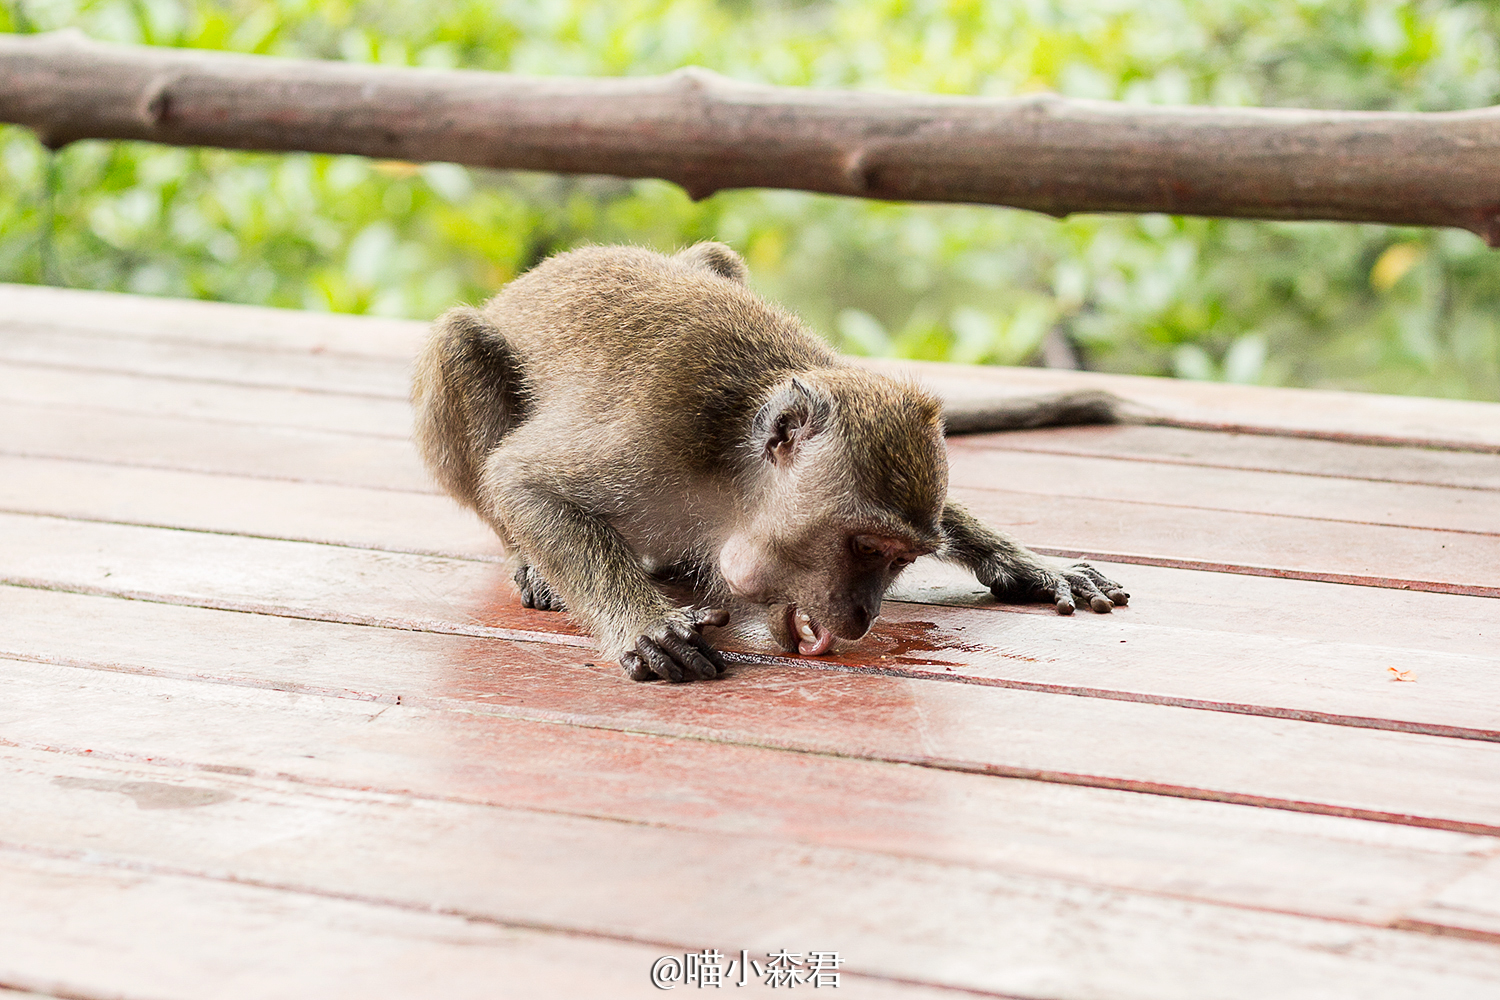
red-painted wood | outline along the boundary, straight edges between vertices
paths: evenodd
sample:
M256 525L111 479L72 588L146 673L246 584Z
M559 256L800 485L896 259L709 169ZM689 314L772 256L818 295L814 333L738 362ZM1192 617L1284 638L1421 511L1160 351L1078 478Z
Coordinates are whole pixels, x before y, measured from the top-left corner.
M413 355L426 324L148 299L117 303L99 294L4 286L0 288L0 314L13 317L1 330L0 343L51 339L56 344L81 331L98 353L92 364L80 364L66 352L46 351L48 357L65 366L154 373L157 364L178 371L182 354L168 350L158 357L161 348L220 348L231 354L239 350L341 355L350 363L313 388L336 388L357 370L366 377L362 391L390 395L395 368ZM1500 451L1500 426L1492 404L1340 392L1296 390L1024 368L978 367L877 359L855 359L873 369L916 375L953 402L1067 389L1100 388L1118 393L1148 418L1183 425L1351 441L1406 442L1493 452ZM134 340L143 360L130 362L127 351L112 350L102 342ZM228 365L238 383L248 376L246 363ZM222 370L222 364L201 354L204 370ZM292 384L302 384L304 375L284 373ZM274 365L254 371L257 379L274 369ZM381 359L396 363L387 369L376 363Z
M0 360L15 364L184 379L240 386L264 386L402 400L408 395L409 361L392 358L314 352L301 348L210 346L188 340L123 337L81 328L13 326L0 333Z
M1088 877L1067 884L1007 860L994 869L807 844L790 844L723 828L707 836L694 827L622 823L442 800L394 800L388 796L323 788L318 796L301 795L293 784L208 772L187 772L11 751L0 783L14 811L0 817L0 835L27 843L42 841L123 866L193 874L205 882L232 875L239 882L344 899L376 900L473 916L479 920L574 928L589 938L653 939L692 948L714 943L777 947L775 934L820 933L846 957L844 988L858 995L867 972L966 986L999 986L999 981L933 959L924 938L945 941L944 952L986 970L996 966L997 938L1031 934L1027 921L1058 922L1029 960L1065 966L1120 933L1112 924L1090 927L1054 910L1055 901L1106 898L1131 911L1117 920L1180 927L1183 965L1214 939L1206 931L1216 923L1259 928L1264 943L1296 967L1320 950L1303 936L1326 926L1284 915L1266 920L1275 903L1236 911L1190 897L1193 857L1180 864L1182 881L1158 894L1111 890ZM1386 900L1428 897L1439 879L1466 863L1460 837L1423 833L1380 844L1336 843L1312 832L1314 826L1336 831L1359 823L1293 822L1307 833L1230 831L1230 843L1259 857L1264 867L1254 869L1225 849L1220 864L1242 868L1246 883L1270 884L1262 899L1282 901L1284 856L1331 848L1369 859L1362 896L1378 886ZM1107 877L1171 862L1166 845L1139 843L1134 856L1101 842L1092 868ZM1362 923L1397 955L1421 948L1427 939L1377 929L1391 914L1360 900L1342 917ZM1471 944L1454 947L1448 960L1465 969L1488 950ZM195 836L168 860L160 846L189 823ZM767 894L798 915L797 932L773 917ZM1061 813L1050 819L1063 839L1087 824ZM987 914L969 930L953 928L954 913ZM1342 879L1308 869L1306 877L1335 891ZM1163 821L1160 833L1169 842L1196 839L1174 834ZM1362 958L1352 958L1344 975L1360 975ZM1104 833L1110 820L1095 816L1092 829ZM1037 851L1044 865L1061 851ZM577 888L559 893L559 879ZM1383 857L1395 872L1373 864Z
M1483 490L1175 464L975 448L960 438L951 443L950 481L959 488L995 488L1050 497L1258 514L1332 522L1424 528L1500 537L1500 490ZM1486 456L1500 473L1500 455Z
M955 492L980 513L1039 549L1135 562L1443 592L1500 596L1500 537L1257 513L1224 512L1143 502L1136 504L969 487L961 472ZM0 404L0 450L60 458L120 460L169 469L254 474L258 476L423 491L434 490L409 446L396 440L281 428L263 429L200 424L159 418L121 416L104 422L75 412L59 418L24 404ZM1461 496L1477 498L1478 518L1465 514L1464 524L1482 526L1492 493L1462 490ZM1349 486L1373 492L1392 490L1423 491L1426 487L1362 483ZM1361 516L1378 519L1390 513L1372 496ZM1268 480L1286 480L1272 474L1244 473ZM1233 503L1234 496L1220 493L1218 503ZM1214 469L1196 472L1212 482ZM1327 510L1309 502L1303 510ZM1261 488L1269 496L1274 483Z
M192 421L376 435L404 441L409 438L412 420L409 403L403 400L270 387L229 385L190 379L122 374L0 362L0 400L52 408L54 418L62 415L56 411L75 411L81 418L104 422L118 415L188 418Z
M506 757L515 740L508 727L517 718L915 764L948 769L1245 803L1500 835L1500 802L1487 792L1500 777L1500 744L954 683L787 666L739 667L719 683L677 686L636 684L582 650L480 638L467 642L425 689L384 691L395 704L372 711L363 700L336 712L356 724L350 734L318 736L313 744L338 745L349 739L382 755L396 754L403 739L470 744L459 753L463 761ZM244 703L246 693L199 692L195 683L93 671L68 671L16 663L2 677L6 737L23 746L66 746L106 753L193 759L194 747L221 747L236 767L266 739L264 720L235 725L214 717L212 699ZM159 689L181 704L208 697L189 722L163 732L157 713L143 711ZM426 735L412 736L403 722L429 707L462 709ZM303 771L292 748L258 766ZM344 685L381 692L378 672L349 678ZM66 709L58 709L54 689L61 683L70 691ZM261 743L237 744L228 729L242 729ZM387 637L401 657L402 632ZM86 721L101 710L108 725Z
M102 413L0 401L0 452L26 457L31 456L237 476L357 486L374 489L437 493L408 440L286 427L242 425L130 414Z
M1045 496L995 489L959 486L952 491L977 515L1046 554L1360 585L1500 598L1500 537L1249 513Z
M149 340L206 346L288 350L317 354L331 353L406 361L414 355L429 325L414 321L180 299L30 285L0 284L0 336L21 331L78 331L125 340Z
M1122 577L1133 571L1150 574L1132 606L1108 616L1058 616L1048 607L1005 608L990 603L965 610L891 604L872 636L831 657L810 661L810 670L844 664L1149 701L1178 701L1234 710L1256 705L1270 714L1318 713L1431 727L1464 727L1490 733L1500 727L1500 674L1493 669L1495 627L1492 601L1129 567L1108 568ZM175 603L462 634L561 641L589 645L567 616L521 609L502 567L486 563L41 518L0 517L0 576L39 585ZM747 648L775 652L775 645L751 635ZM1415 676L1417 683L1393 682L1392 668ZM42 612L33 609L14 616L28 621Z

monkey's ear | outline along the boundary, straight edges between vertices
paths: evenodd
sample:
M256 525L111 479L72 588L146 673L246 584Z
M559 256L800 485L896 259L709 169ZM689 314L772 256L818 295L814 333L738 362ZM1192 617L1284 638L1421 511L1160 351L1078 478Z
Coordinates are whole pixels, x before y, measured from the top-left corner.
M744 284L748 276L748 269L744 262L734 250L724 244L716 242L701 242L675 254L676 259L690 266L704 269L723 277Z
M802 444L825 427L830 407L828 400L820 393L799 378L794 377L779 388L759 411L754 424L754 437L762 457L782 468L791 462Z

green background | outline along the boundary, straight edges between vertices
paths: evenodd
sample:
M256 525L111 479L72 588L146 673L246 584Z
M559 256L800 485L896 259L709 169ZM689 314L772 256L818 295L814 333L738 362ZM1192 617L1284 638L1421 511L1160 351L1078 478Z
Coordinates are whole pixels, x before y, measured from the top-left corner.
M1049 218L1001 208L897 205L775 191L724 192L697 204L666 182L563 177L305 155L263 155L81 141L51 157L25 129L0 126L0 279L427 319L460 300L478 301L546 255L581 243L628 242L670 249L704 238L724 239L747 256L757 288L802 313L812 326L848 351L973 362L1038 363L1044 340L1096 370L1500 400L1500 255L1466 232L1310 223L1250 223L1157 216ZM694 63L742 80L788 85L996 95L1041 91L1135 102L1432 111L1500 104L1500 4L1446 0L1018 0L1014 2L842 2L487 0L277 0L271 3L194 0L3 0L0 30L25 32L73 26L103 40L371 62L594 76L656 74Z

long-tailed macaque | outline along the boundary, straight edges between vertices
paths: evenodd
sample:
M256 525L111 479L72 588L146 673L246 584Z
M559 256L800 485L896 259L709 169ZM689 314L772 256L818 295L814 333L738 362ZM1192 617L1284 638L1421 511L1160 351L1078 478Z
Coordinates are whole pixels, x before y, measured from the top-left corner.
M921 387L847 365L793 316L751 292L742 260L723 244L702 243L669 257L634 247L596 247L558 254L512 282L482 308L455 308L439 318L417 364L413 390L417 443L438 482L492 525L511 557L524 604L544 610L569 610L592 630L604 655L618 660L634 680L710 678L725 668L701 629L728 622L720 605L731 599L766 607L771 632L786 651L813 657L867 633L892 582L915 558L930 554L963 565L1001 600L1050 600L1066 615L1080 598L1099 613L1129 599L1119 585L1086 564L1054 567L950 501L941 403ZM663 594L659 579L687 580L707 607L678 607ZM1069 410L1052 398L1011 414L1015 426L1027 425Z

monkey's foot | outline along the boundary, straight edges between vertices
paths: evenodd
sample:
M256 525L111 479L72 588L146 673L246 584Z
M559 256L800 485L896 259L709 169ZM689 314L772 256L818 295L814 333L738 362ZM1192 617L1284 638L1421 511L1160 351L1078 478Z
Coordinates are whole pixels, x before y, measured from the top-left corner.
M1005 576L987 583L994 595L1001 600L1029 599L1053 602L1059 614L1070 615L1075 611L1075 596L1087 602L1095 613L1109 613L1115 606L1126 606L1130 596L1120 585L1087 563L1079 562L1055 571L1039 567L1036 571L1021 578Z
M641 681L660 679L676 682L713 678L726 669L720 655L703 636L700 631L705 625L722 626L729 622L728 612L722 609L703 609L689 608L684 610L682 620L669 620L651 633L639 637L633 647L621 656L620 663L632 680Z
M530 564L523 564L514 575L514 580L519 590L523 606L545 611L561 612L566 610L565 604L540 575Z

